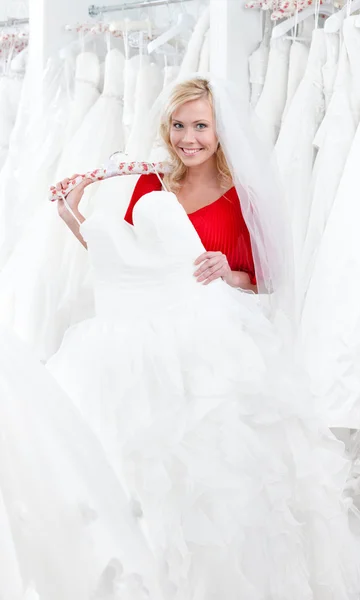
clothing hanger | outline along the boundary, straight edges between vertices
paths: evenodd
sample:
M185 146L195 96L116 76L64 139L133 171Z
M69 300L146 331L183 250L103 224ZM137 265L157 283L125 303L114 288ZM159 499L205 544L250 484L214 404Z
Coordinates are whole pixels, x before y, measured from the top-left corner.
M195 22L194 16L193 17L183 10L183 12L179 16L176 24L171 27L167 31L163 32L160 36L150 42L147 47L148 53L150 54L160 47L181 34L193 29Z
M335 33L339 31L345 18L349 16L360 9L360 0L354 0L351 2L347 2L345 6L334 14L328 19L326 21L324 25L324 30L328 33ZM356 26L358 26L356 19Z
M102 21L100 21L95 23L93 22L88 22L71 24L65 25L65 30L69 32L74 32L78 33L78 38L60 50L60 57L64 58L85 50L86 43L93 40L96 35L104 34L107 30L107 24Z
M306 8L296 15L292 16L273 28L271 38L273 39L277 39L281 37L287 33L292 30L295 25L300 23L312 15L316 17L319 12L324 15L329 16L333 15L334 11L334 7L332 3L326 3L322 4L319 9L316 2L315 4L307 8ZM323 29L325 29L327 23L329 19L328 18ZM360 2L360 0L355 0L355 2Z

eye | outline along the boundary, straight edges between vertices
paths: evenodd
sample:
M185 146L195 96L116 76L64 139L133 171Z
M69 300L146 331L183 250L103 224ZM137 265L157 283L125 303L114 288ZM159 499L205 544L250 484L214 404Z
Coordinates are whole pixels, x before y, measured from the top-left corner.
M179 129L183 127L184 126L180 123L173 123L173 126L175 129Z
M208 126L204 123L199 123L196 125L197 129L200 129L201 130L206 128Z

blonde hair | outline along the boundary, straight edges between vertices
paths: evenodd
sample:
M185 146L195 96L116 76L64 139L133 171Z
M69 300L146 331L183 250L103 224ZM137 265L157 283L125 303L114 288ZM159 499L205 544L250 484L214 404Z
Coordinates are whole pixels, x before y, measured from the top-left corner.
M175 192L179 189L187 171L187 167L183 163L174 150L171 144L170 137L172 122L172 116L175 110L182 105L188 102L204 98L208 99L213 110L214 110L213 95L208 81L200 78L196 78L177 84L171 94L166 108L162 116L160 128L160 136L166 145L170 155L170 162L172 169L170 173L164 176L164 184L171 190ZM232 185L232 177L221 145L219 144L215 154L218 175L222 188L227 189Z

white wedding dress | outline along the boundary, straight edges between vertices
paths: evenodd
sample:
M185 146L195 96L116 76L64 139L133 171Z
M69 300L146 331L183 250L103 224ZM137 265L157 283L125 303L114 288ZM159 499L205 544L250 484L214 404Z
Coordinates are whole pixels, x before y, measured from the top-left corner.
M261 95L264 86L268 64L270 47L269 46L269 41L265 36L256 50L249 56L249 78L251 93L251 105L255 108Z
M360 118L360 71L358 59L358 45L360 41L360 32L355 26L355 17L351 17L343 22L343 39L336 78L332 95L324 119L319 128L314 140L314 144L318 151L312 176L311 189L312 200L304 247L303 260L303 286L306 291L309 286L312 276L317 254L331 209L337 192L347 158Z
M325 105L323 87L322 68L326 60L325 32L320 29L315 29L313 35L306 70L283 121L276 147L276 154L278 165L290 216L294 247L295 273L298 286L296 291L298 304L300 307L304 291L300 284L300 277L302 265L302 256L311 205L310 186L313 167L316 154L313 145L314 138L324 116Z
M43 366L35 361L28 350L8 332L1 328L0 361L0 595L2 600L155 600L162 598L159 586L158 569L141 529L129 496L123 489L106 459L100 444L73 405Z
M322 70L324 88L325 106L325 110L327 111L333 94L335 82L338 70L340 46L340 38L329 34L325 39L327 54L327 58Z
M47 367L72 398L101 441L110 461L133 495L150 546L166 572L164 594L167 600L239 600L302 600L306 598L356 600L359 593L359 556L356 542L349 530L347 508L340 495L349 469L342 455L342 446L318 420L301 382L297 380L268 321L262 315L255 296L234 290L220 280L203 287L193 278L194 261L204 250L199 238L174 194L155 191L142 197L134 208L134 225L96 213L81 226L94 270L97 317L70 328L58 353L49 362Z
M289 59L291 44L290 40L283 38L271 40L267 71L263 89L260 97L256 106L255 112L262 124L264 133L273 145L277 141L283 113L286 102L288 78Z
M181 63L179 74L179 80L182 80L193 75L199 71L201 62L204 67L202 59L205 37L210 27L210 7L205 7L198 20L187 46L185 54Z
M100 94L99 90L100 76L100 65L98 57L94 52L82 52L77 56L76 63L74 90L74 94L70 108L69 117L66 125L64 149L65 159L69 151L68 144L81 125L88 112L98 99ZM58 167L58 171L62 169Z
M360 311L358 299L360 292L360 251L358 227L359 218L358 185L360 140L360 125L352 139L353 128L359 121L360 95L360 70L357 58L360 39L360 32L354 26L354 22L347 20L344 24L344 40L349 51L348 41L351 36L353 62L351 72L355 74L347 82L350 87L343 86L339 99L341 115L335 113L331 131L337 135L328 141L329 146L327 150L332 159L327 166L336 173L328 177L338 187L334 197L334 187L330 191L334 199L329 214L325 202L323 217L328 215L326 225L317 250L302 316L301 326L308 369L316 401L327 412L329 426L360 429L360 354L359 347L360 325ZM337 156L340 150L348 153L344 164L344 156Z
M134 122L134 109L136 98L135 96L136 92L137 79L140 68L144 63L149 65L149 57L138 54L126 60L124 64L124 107L123 112L124 138L124 144L126 144ZM124 150L124 148L119 145L118 150Z
M161 69L155 64L145 61L140 68L137 77L135 92L133 102L133 121L129 137L126 146L126 152L130 161L139 159L148 153L143 148L142 154L138 155L139 151L139 142L144 130L144 122L147 122L151 117L150 111L152 107L162 90L163 84L163 74Z
M92 285L87 253L68 233L67 227L58 216L56 206L46 201L43 209L36 214L21 241L0 276L0 321L14 330L18 336L33 347L42 361L48 358L58 349L65 331L69 325L94 314ZM55 181L76 173L84 173L106 162L109 156L123 144L122 106L124 58L118 50L114 49L107 54L105 87L102 95L86 115L63 155ZM87 192L81 209L88 213L93 209L97 186L95 183Z
M17 112L20 100L23 80L22 77L9 73L9 74L0 75L0 171L5 163L8 153L11 135L16 121Z
M69 116L71 100L69 92L69 78L71 81L72 67L71 61L57 57L49 60L43 75L41 86L34 86L33 71L29 65L23 84L23 91L15 125L11 137L7 159L0 173L0 268L3 267L25 230L32 217L44 203L48 189L53 180L64 143L65 124Z
M289 67L287 89L286 102L282 118L283 121L291 105L294 96L300 84L305 73L309 54L309 46L303 42L294 40L292 43L289 58Z

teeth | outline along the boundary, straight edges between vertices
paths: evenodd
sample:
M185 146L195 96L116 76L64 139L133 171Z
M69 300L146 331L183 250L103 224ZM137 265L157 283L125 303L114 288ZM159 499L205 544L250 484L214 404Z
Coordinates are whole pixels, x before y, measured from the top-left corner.
M199 152L202 149L190 149L182 148L183 152L188 155L193 155Z

